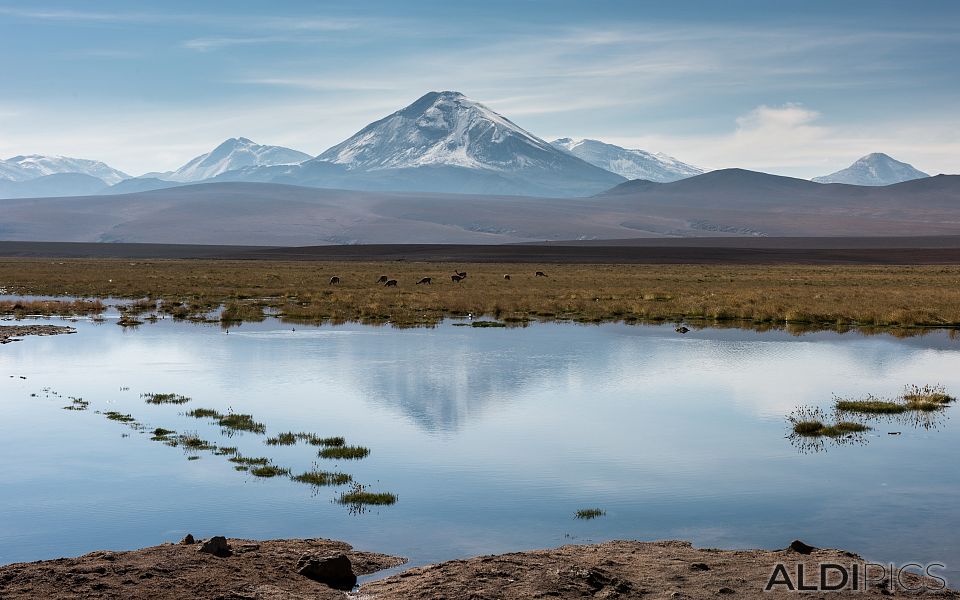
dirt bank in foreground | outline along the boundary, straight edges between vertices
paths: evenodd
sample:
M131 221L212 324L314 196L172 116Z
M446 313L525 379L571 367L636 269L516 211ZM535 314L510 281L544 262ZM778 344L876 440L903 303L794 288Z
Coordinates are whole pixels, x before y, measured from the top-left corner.
M126 552L95 552L76 558L17 564L0 567L0 596L3 600L92 598L134 600L206 600L210 599L237 600L337 600L346 598L343 592L296 572L298 561L306 555L320 557L343 554L347 556L356 575L367 574L402 564L404 559L374 553L356 552L346 543L329 540L288 540L256 541L229 539L229 556L221 556L201 551L203 544L168 544Z
M383 580L367 583L355 592L340 591L312 579L343 554L350 559L354 573L360 575L402 564L402 559L379 554L352 551L348 544L327 540L281 540L258 542L228 539L229 556L216 556L200 550L202 544L170 544L129 552L96 552L77 558L0 566L0 598L15 600L30 598L78 598L266 600L337 599L374 600L439 599L443 600L557 598L760 598L797 597L783 587L773 592L762 591L777 563L783 563L795 583L797 564L805 564L808 584L817 579L817 564L834 563L849 568L864 561L848 552L802 548L773 551L728 551L693 548L687 541L645 542L622 541L474 558L408 570ZM917 596L881 583L877 572L870 572L876 579L864 592L847 589L834 597ZM960 598L958 592L943 590L921 594L933 598ZM902 582L915 587L919 579L905 575ZM830 597L822 592L808 592L805 597Z
M20 338L31 335L40 336L44 336L76 333L76 330L70 327L61 326L45 325L11 326L0 325L0 344L4 344L15 341L19 341Z

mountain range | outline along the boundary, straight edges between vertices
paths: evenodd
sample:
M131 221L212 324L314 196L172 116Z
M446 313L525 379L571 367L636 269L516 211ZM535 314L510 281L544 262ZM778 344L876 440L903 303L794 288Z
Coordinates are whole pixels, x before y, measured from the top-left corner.
M315 157L289 148L258 144L244 137L231 138L173 171L151 173L134 178L99 161L56 156L19 156L0 161L0 198L124 194L163 189L194 183L269 183L335 189L386 192L415 192L552 197L585 197L601 193L632 179L666 184L703 174L705 170L660 153L624 148L596 140L561 138L549 143L492 110L456 91L428 92L408 106L364 127L352 136ZM814 178L816 182L880 186L929 176L882 153L864 156L848 168L828 176Z

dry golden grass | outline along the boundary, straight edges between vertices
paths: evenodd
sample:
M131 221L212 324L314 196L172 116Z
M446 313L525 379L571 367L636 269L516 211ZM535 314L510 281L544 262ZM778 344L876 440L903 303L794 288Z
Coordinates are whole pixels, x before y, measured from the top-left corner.
M960 266L869 266L581 265L467 264L394 262L387 263L178 260L139 261L6 259L0 262L0 285L7 293L107 297L160 300L159 310L185 318L226 304L231 307L229 317L259 316L260 309L270 307L286 319L305 322L391 322L398 325L430 325L449 315L485 315L508 322L567 319L585 322L682 320L694 324L726 324L764 327L909 328L960 327ZM398 281L397 287L386 287L375 282L382 274ZM460 284L449 278L457 270L469 273ZM433 285L414 285L423 277L433 277ZM329 285L331 276L340 276L340 285ZM548 277L533 277L537 270L545 271Z

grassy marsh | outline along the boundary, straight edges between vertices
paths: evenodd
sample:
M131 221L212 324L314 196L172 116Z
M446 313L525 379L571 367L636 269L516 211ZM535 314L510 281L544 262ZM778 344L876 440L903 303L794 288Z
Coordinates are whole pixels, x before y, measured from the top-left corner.
M140 396L147 402L145 403L158 405L163 404L173 404L177 405L184 404L192 400L188 397L172 393L146 393Z
M347 473L319 471L310 471L295 476L291 476L291 479L298 482L305 483L318 487L343 485L353 482L352 476Z
M489 316L507 324L541 320L656 322L681 320L696 325L725 323L796 331L857 328L868 331L896 328L909 332L931 327L960 327L960 309L955 292L960 266L728 265L549 265L550 278L534 278L535 265L499 264L457 265L471 274L459 284L450 283L448 275L455 267L447 263L166 260L140 261L77 259L54 263L29 257L0 260L0 280L9 281L8 293L131 298L159 302L157 311L177 317L207 320L207 315L225 304L226 319L260 320L266 307L290 322L318 323L355 321L410 326L434 325L445 317L468 315ZM35 310L37 314L82 314L96 309L89 306L53 303ZM385 288L374 282L384 273L399 281L398 287ZM434 276L434 286L414 285L422 276ZM342 282L332 289L328 282L331 274L337 274ZM0 313L14 310L0 303ZM512 280L504 281L503 273L512 273Z
M185 412L186 416L197 418L205 418L213 420L228 433L245 432L249 432L257 434L265 434L266 430L265 424L255 421L252 415L230 412L223 414L213 409L199 408Z
M369 455L370 451L368 448L360 446L332 446L323 448L319 452L319 457L329 459L357 460L362 459Z
M344 505L351 505L362 510L362 507L370 505L379 506L396 504L397 500L397 496L391 493L379 492L372 492L368 491L367 487L360 484L354 483L349 492L342 492L339 497L338 502Z
M586 520L591 520L606 515L606 512L604 510L597 508L590 508L588 509L580 509L576 511L575 516L577 519Z
M878 415L892 415L910 412L931 412L943 409L956 399L946 393L944 386L940 385L908 385L901 396L895 399L882 399L869 395L863 399L836 399L835 404L836 410L843 413Z

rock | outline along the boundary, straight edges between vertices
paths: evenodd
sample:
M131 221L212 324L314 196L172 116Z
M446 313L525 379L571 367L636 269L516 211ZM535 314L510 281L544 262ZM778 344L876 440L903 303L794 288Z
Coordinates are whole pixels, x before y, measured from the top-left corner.
M311 555L302 555L295 566L297 573L315 581L325 584L336 589L345 590L351 590L356 583L357 578L353 571L349 558L344 553L333 553L319 556Z
M718 594L724 595L731 594L735 594L736 592L732 588L726 587L722 587L718 590Z
M789 546L789 550L802 554L809 555L818 548L809 545L799 540L794 540Z
M230 547L225 537L221 536L215 536L202 542L198 550L198 552L211 554L218 557L229 557L232 553Z
M695 562L690 565L690 570L695 571L709 571L710 567L706 563L700 562Z
M190 535L189 532L179 543L182 545L193 545L195 542L195 540L191 533Z

